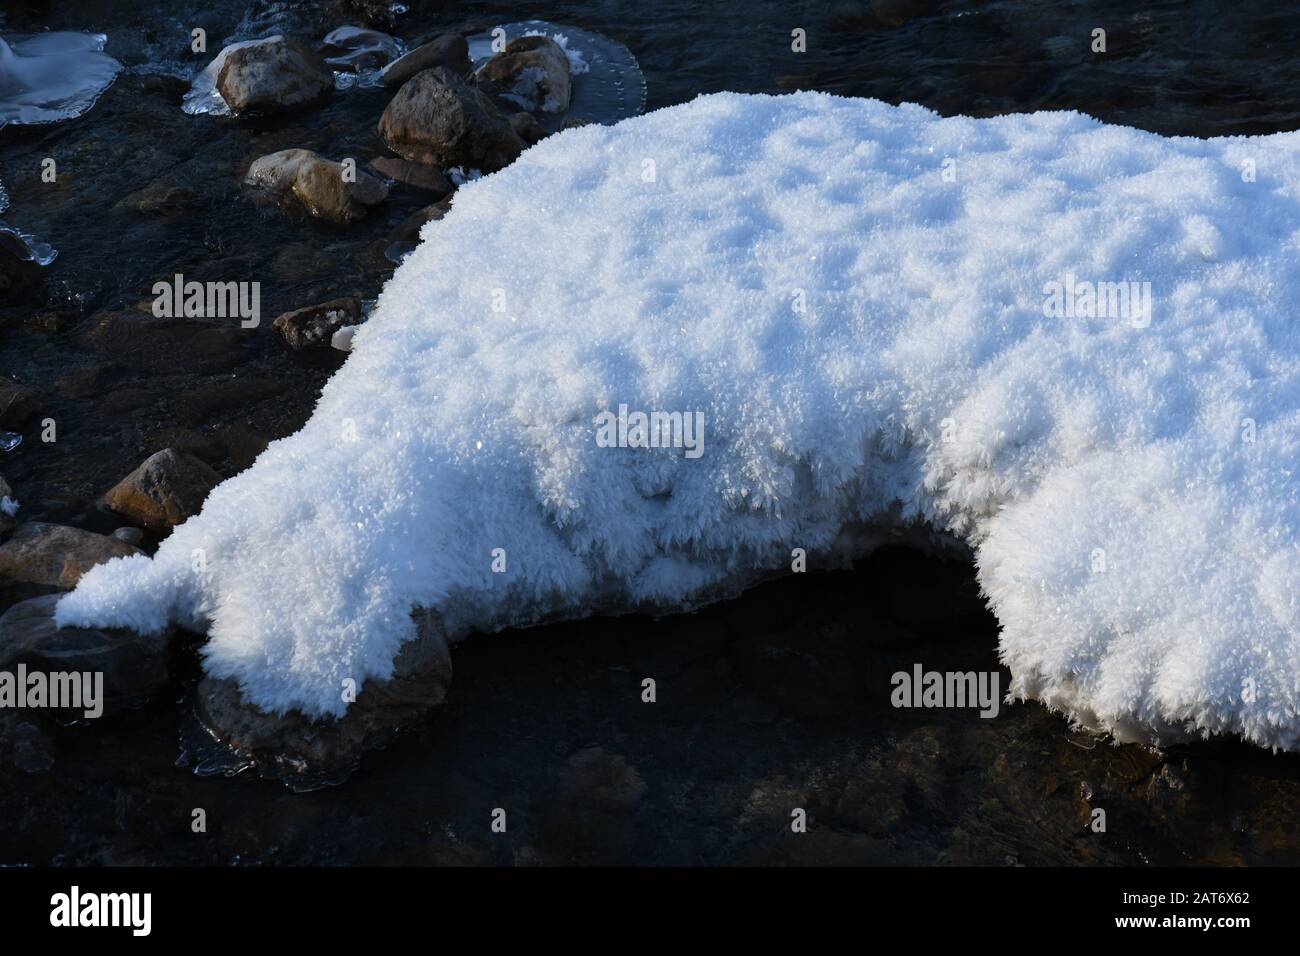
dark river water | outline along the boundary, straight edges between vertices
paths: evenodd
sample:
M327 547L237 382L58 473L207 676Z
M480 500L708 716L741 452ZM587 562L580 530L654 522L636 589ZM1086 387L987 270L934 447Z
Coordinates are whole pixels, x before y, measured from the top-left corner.
M775 583L689 618L593 620L472 640L457 648L450 701L431 721L366 759L347 784L300 795L256 774L197 776L182 757L187 693L198 671L192 645L177 651L173 694L92 727L49 728L38 747L53 764L34 773L13 766L13 742L0 742L0 863L848 863L983 864L1300 863L1300 760L1223 740L1156 751L1086 737L1035 704L1008 706L992 721L968 713L895 711L887 706L890 673L919 661L940 670L996 669L997 625L980 602L970 566L886 550L853 571L819 575L814 584ZM0 461L26 517L108 531L116 525L94 500L148 455L168 445L196 453L225 476L246 468L268 441L298 429L342 354L291 354L267 322L236 349L198 350L188 341L108 338L96 333L103 317L137 308L160 277L260 281L267 316L346 294L373 299L395 266L386 256L398 224L426 201L398 187L376 215L340 229L252 201L239 179L254 157L300 146L332 156L383 156L375 124L389 97L382 89L354 89L307 113L245 122L182 113L188 81L227 39L279 32L315 41L368 8L402 40L535 17L599 32L626 44L643 69L650 110L719 90L779 93L803 88L923 104L947 115L1071 109L1169 135L1255 134L1300 128L1300 6L1262 2L686 2L420 3L387 18L388 3L9 2L0 15L0 35L50 29L102 31L125 71L88 114L58 125L0 128L0 177L12 201L4 218L60 250L36 301L0 303L0 372L40 389L44 413L61 423L57 444L28 439ZM639 702L639 675L656 674L662 697L652 710ZM0 579L0 609L41 590ZM490 834L489 814L503 805L512 813L508 835ZM808 810L809 833L790 834L790 807ZM194 27L208 31L208 55L188 51ZM190 832L194 807L207 809L208 833ZM57 183L40 180L45 157L58 160ZM1088 826L1095 808L1108 813L1104 834ZM807 52L791 52L794 29L806 31ZM1106 53L1092 52L1096 29L1105 30ZM146 209L140 193L168 198ZM603 783L574 768L596 765Z

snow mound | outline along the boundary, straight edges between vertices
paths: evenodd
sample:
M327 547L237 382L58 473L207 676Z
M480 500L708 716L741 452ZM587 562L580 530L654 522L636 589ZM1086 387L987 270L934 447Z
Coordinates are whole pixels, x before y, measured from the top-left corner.
M58 608L60 623L158 629L171 619L211 628L205 664L265 708L338 715L344 678L387 677L415 605L438 608L453 635L601 607L687 606L789 563L792 547L828 553L851 525L921 520L967 539L1002 630L1001 655L1015 677L1012 690L1129 737L1233 731L1263 746L1295 747L1300 733L1300 535L1300 133L1214 140L1170 139L1061 112L984 119L942 118L922 108L804 93L781 97L717 94L608 127L585 126L544 140L503 172L468 183L391 280L308 424L213 492L202 513L176 530L152 560L133 556L92 569ZM677 447L607 447L619 407L703 417L702 455Z

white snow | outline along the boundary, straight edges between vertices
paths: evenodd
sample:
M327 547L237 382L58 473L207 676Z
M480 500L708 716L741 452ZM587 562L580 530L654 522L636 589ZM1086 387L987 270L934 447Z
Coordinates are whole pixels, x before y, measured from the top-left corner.
M153 559L132 556L92 569L57 609L60 623L161 628L169 618L211 627L205 665L264 707L338 715L344 678L386 677L415 605L437 607L453 634L646 601L677 607L720 595L767 569L788 568L793 546L823 555L849 523L921 519L962 536L973 546L1017 696L1030 696L1127 737L1228 731L1265 746L1295 747L1300 739L1300 536L1300 133L1211 140L1164 138L1061 111L978 120L813 93L778 97L717 94L608 127L586 126L545 139L503 172L467 183L390 282L308 424L213 492L202 513L176 530ZM706 453L691 461L680 448L597 447L595 416L618 407L703 414ZM1119 314L1048 316L1046 289L1065 282L1151 282L1150 321ZM491 571L495 548L505 549L506 573Z

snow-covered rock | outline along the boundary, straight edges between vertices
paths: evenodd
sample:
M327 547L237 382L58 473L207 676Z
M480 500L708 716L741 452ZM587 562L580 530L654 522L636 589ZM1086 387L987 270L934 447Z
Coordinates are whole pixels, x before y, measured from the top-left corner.
M922 521L971 544L1018 694L1127 735L1233 731L1259 744L1294 748L1300 740L1300 493L1300 133L1212 140L1170 139L1061 111L978 120L813 93L778 97L717 94L618 124L569 130L540 142L505 171L467 183L391 280L307 425L212 492L202 513L176 530L153 558L132 557L92 569L58 608L60 622L155 631L173 621L210 628L205 667L265 709L341 714L344 681L389 677L397 649L413 635L412 607L437 608L451 636L595 609L691 606L790 564L792 548L808 549L812 569L837 546L866 547L850 530ZM681 447L608 447L619 409L679 414Z

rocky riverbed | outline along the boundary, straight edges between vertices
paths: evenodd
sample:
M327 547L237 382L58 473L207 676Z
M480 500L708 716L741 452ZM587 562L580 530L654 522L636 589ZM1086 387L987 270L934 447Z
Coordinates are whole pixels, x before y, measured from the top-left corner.
M1300 124L1300 81L1280 59L1267 92L1231 69L1239 50L1225 41L1213 61L1224 71L1182 86L1131 51L1154 35L1171 63L1188 43L1164 9L1114 14L1120 55L1096 65L1085 57L1091 22L1052 22L1032 4L1002 4L962 19L920 3L848 3L806 13L811 55L791 57L789 15L763 5L740 36L733 15L713 14L714 40L699 39L698 4L645 13L584 12L582 4L410 4L411 9L364 2L284 5L21 7L0 20L0 34L99 29L124 68L88 113L59 123L0 128L0 168L10 225L58 250L45 267L0 241L0 434L22 438L1 460L0 546L0 663L79 661L105 672L109 712L93 722L0 711L0 863L981 863L1289 863L1300 859L1291 819L1300 796L1300 759L1221 740L1156 751L1081 735L1036 705L1005 705L994 720L966 711L892 709L889 676L918 662L939 670L995 670L997 633L966 564L888 548L854 570L787 578L690 617L598 619L473 639L446 652L431 627L389 695L334 734L248 714L230 688L201 678L198 635L54 631L51 600L100 560L153 549L222 479L249 466L268 442L298 429L396 262L454 200L458 181L505 166L538 137L601 117L581 115L596 80L554 37L516 37L476 74L471 56L494 25L541 17L621 39L641 62L652 108L708 90L819 88L975 113L1070 105L1163 132L1256 132ZM257 324L235 298L222 316L185 314L185 284L258 282ZM156 285L183 276L169 314L158 315ZM641 94L622 85L595 103L622 109ZM1153 103L1133 97L1134 76L1160 89ZM204 53L189 48L192 28L209 37ZM794 810L806 812L807 833L791 832ZM191 81L211 64L211 91ZM213 90L230 115L213 115Z

